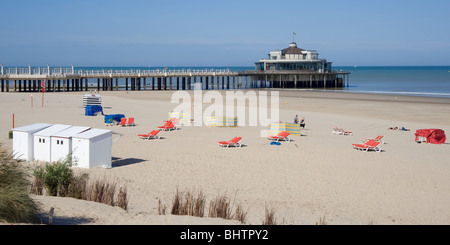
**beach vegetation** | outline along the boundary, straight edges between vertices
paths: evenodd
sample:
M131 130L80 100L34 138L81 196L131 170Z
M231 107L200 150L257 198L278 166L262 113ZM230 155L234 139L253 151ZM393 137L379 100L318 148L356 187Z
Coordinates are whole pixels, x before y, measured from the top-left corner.
M33 174L35 178L33 180L31 189L33 194L40 195L47 194L51 196L69 197L88 201L92 201L106 204L112 206L117 206L127 210L128 206L128 196L126 186L119 186L116 180L109 181L105 179L90 181L87 173L74 174L70 166L74 165L73 159L68 156L65 160L48 163L35 167Z
M35 183L42 183L48 192L50 196L67 196L69 186L73 177L73 171L66 162L62 161L56 161L58 162L47 163L43 166L39 165L35 168L33 174L38 180L35 181Z
M165 215L167 210L167 205L162 203L160 199L158 201L158 215Z
M321 218L320 216L319 221L316 222L316 225L327 225L327 223L325 219L325 216L322 217Z
M31 223L38 222L38 216L40 212L40 208L37 202L34 201L30 195L29 190L29 186L28 173L19 160L14 159L13 154L5 150L0 144L0 222L17 223Z
M277 225L277 221L275 215L276 211L274 207L268 206L266 206L265 209L265 217L263 221L262 220L262 225Z
M171 214L176 215L187 215L199 217L203 217L204 215L205 206L206 200L204 195L200 190L195 197L195 195L189 191L184 192L177 189L173 199L172 205Z
M176 192L173 199L170 214L175 215L187 215L199 217L205 217L206 203L207 205L206 197L201 190L196 194L194 194L190 191L181 191L177 188ZM247 211L239 204L235 205L227 195L223 194L219 194L214 199L209 202L208 217L213 218L218 218L238 220L242 223L246 223ZM167 206L159 200L158 203L158 215L166 215ZM233 211L233 206L236 206L234 212Z

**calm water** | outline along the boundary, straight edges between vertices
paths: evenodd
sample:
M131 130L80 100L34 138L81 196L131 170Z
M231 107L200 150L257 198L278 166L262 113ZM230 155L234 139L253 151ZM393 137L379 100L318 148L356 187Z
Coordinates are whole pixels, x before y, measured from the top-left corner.
M450 66L428 66L414 67L410 66L406 67L369 67L335 67L333 69L347 71L351 72L350 77L350 86L344 90L350 92L364 92L373 93L396 94L441 97L450 97Z
M444 97L450 97L450 66L415 66L399 67L364 66L360 67L346 66L334 66L333 69L351 72L350 76L350 86L338 91L347 92L356 92L390 94L397 94L421 96ZM162 70L166 69L170 70L191 69L229 69L232 71L254 70L252 65L247 67L79 67L76 69L91 70L117 70L142 69L140 70L157 69ZM124 84L124 81L119 81L120 85Z

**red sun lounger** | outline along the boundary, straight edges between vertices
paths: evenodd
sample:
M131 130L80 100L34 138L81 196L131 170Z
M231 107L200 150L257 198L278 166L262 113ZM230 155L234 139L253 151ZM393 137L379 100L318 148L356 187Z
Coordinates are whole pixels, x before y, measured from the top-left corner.
M380 136L376 136L375 138L366 138L361 140L365 143L369 141L370 140L378 141L382 144L384 144L384 141L381 139L385 136L378 135Z
M381 148L378 146L382 143L381 142L373 140L369 140L365 143L361 144L351 144L354 146L352 147L359 150L366 151L373 150L377 152L381 152Z
M128 118L128 120L126 124L126 126L135 126L134 119L135 118L132 117Z
M127 118L121 118L121 120L119 124L121 126L126 126Z
M169 121L163 126L158 126L158 128L164 131L168 131L176 129L175 124L174 122L170 121Z
M239 143L238 142L243 138L239 137L236 137L231 140L227 141L222 141L218 142L219 145L223 147L227 147L228 148L230 146L240 147L243 146Z
M342 135L352 135L352 132L343 130L342 128L334 127L332 132L333 134Z
M280 140L290 141L291 140L287 137L291 134L290 133L286 131L283 131L278 134L273 136L267 136L268 139L273 140L278 142Z
M139 134L138 136L142 139L158 139L160 138L157 134L161 131L157 130L154 130L149 133L147 134Z

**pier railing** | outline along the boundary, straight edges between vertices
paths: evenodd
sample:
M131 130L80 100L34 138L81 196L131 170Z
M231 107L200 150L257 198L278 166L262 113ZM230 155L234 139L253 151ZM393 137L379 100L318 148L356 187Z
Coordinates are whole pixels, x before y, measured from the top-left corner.
M45 67L10 67L6 68L1 65L1 70L0 75L8 77L10 76L17 77L23 76L44 77L60 77L69 76L92 77L116 77L139 76L192 76L215 75L219 76L226 75L237 75L237 72L233 72L229 69L131 69L125 70L103 69L76 69L73 67L61 67L57 68Z
M232 71L228 69L177 69L179 70L173 69L152 69L144 70L140 69L120 70L80 70L75 70L75 75L88 76L112 76L116 77L137 76L135 75L142 76L189 76L212 75L234 75L238 73Z

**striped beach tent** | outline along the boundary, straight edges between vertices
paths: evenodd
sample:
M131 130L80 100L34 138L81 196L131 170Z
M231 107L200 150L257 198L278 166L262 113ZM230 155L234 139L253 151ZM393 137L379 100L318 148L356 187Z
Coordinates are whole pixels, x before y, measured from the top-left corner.
M301 136L300 126L299 124L289 123L270 123L269 126L269 134L274 135L275 135L281 132L282 131L286 131L290 133L290 135L299 136Z
M214 117L206 117L205 121L204 122L206 126L223 127L236 127L238 122L237 117L218 117L212 116Z
M191 122L191 115L189 113L173 112L169 112L169 119L173 118L177 118L179 119L178 123L183 124L190 124Z

